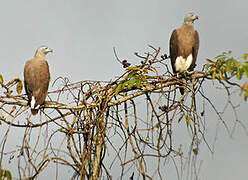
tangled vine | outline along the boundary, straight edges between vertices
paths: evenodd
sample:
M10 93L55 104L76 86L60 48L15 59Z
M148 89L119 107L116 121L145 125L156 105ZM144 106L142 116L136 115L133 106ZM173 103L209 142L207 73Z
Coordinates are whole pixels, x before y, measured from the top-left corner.
M122 65L125 70L123 74L112 81L81 81L73 84L66 78L59 77L51 86L57 88L48 93L47 101L37 116L31 116L27 102L26 94L22 94L22 81L17 78L5 84L1 76L0 81L2 87L0 93L0 127L1 131L0 156L0 165L2 176L11 177L14 173L21 179L33 179L37 177L51 164L57 167L70 167L74 172L72 178L91 179L111 179L115 177L127 179L152 179L156 176L163 180L165 163L169 158L175 163L175 159L183 159L188 156L188 163L194 163L199 151L199 146L202 141L208 144L205 138L205 112L196 105L198 99L204 99L214 111L229 131L222 116L211 101L205 94L203 88L206 81L214 81L223 86L229 96L231 87L240 89L246 99L248 95L248 87L246 83L242 86L232 80L236 76L242 79L242 74L247 73L248 78L247 62L240 64L231 61L228 54L216 57L216 61L208 60L208 64L200 71L189 72L183 75L176 76L169 72L167 55L160 56L160 48L149 47L151 52L141 55L135 52L135 56L141 61L138 65L132 65L126 60L121 61L114 50L117 59ZM188 143L190 147L189 154L182 153L182 147L175 143L175 127L184 120L190 139ZM12 170L5 170L3 165L7 160L16 164L16 173ZM16 145L11 145L11 137L16 130L18 132ZM181 96L178 92L178 88L185 88L185 93ZM178 180L181 175L175 164ZM235 108L231 101L227 101L232 105L235 113ZM56 168L56 178L59 170ZM193 176L198 176L196 171ZM118 171L113 172L113 168ZM210 151L212 147L208 146Z

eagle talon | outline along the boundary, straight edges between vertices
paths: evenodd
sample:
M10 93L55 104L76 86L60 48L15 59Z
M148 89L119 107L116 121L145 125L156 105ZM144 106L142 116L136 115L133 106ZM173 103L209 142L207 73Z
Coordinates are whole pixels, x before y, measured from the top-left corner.
M189 71L187 70L183 72L183 76L186 77L189 75Z

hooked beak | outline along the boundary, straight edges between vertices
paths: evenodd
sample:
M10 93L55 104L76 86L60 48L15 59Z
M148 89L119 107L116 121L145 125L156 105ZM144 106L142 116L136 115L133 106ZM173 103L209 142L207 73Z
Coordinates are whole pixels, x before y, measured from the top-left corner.
M50 52L52 53L53 51L54 50L49 48L46 50L46 54Z

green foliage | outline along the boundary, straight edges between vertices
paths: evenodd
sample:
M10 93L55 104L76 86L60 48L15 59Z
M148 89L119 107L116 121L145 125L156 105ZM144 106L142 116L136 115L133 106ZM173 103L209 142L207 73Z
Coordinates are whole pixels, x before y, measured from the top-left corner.
M227 52L225 52L215 57L214 60L207 59L208 64L205 65L205 68L210 75L211 75L212 79L215 79L227 81L234 77L238 80L244 79L248 80L248 61L247 59L248 55L246 52L242 57L238 58L235 58L231 56L231 51ZM241 92L240 94L244 93L244 99L247 100L248 94L248 89L247 82L245 82L243 86L241 88Z
M149 70L152 71L151 69L142 69L138 67L129 67L125 70L127 70L127 74L114 89L114 94L116 95L121 91L125 89L125 88L130 89L134 87L139 89L147 83L147 75L149 71Z
M178 123L180 123L180 122L184 116L185 114L183 111L180 115L179 120L178 118Z
M189 114L187 114L186 117L186 122L187 128L191 123L191 118Z
M180 123L180 122L183 118L184 116L185 118L185 119L187 127L191 125L191 117L189 113L185 113L183 110L180 114L180 116L178 120L178 123Z
M12 180L12 176L10 171L2 169L0 169L0 180L7 179L8 180Z

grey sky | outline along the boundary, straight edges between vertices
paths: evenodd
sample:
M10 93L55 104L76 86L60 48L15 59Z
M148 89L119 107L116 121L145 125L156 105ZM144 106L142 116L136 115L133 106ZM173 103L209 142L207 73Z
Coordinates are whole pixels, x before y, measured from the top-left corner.
M67 77L73 82L81 80L110 80L124 71L115 59L112 48L116 47L119 58L136 63L133 53L138 52L142 53L148 50L148 44L161 48L164 53L168 53L168 40L173 29L181 26L185 13L194 12L200 17L195 26L200 36L200 47L197 65L198 70L205 63L205 59L213 57L227 50L232 50L235 55L239 56L248 51L248 25L247 21L248 15L248 0L175 0L171 1L159 0L107 0L103 1L83 0L27 0L23 1L14 0L12 1L2 1L0 8L0 45L1 73L7 81L17 76L23 79L23 68L26 60L32 58L37 47L41 45L46 45L54 49L54 53L48 55L52 80L55 80L58 76ZM229 180L247 178L247 163L248 141L244 131L238 129L231 140L224 131L220 130L220 132L213 159L209 152L203 152L203 166L201 170L202 179L224 179ZM244 111L248 108L244 102L239 115L243 121L247 121ZM217 117L212 117L210 123L215 129ZM221 104L222 96L215 100ZM223 129L221 124L218 129Z

